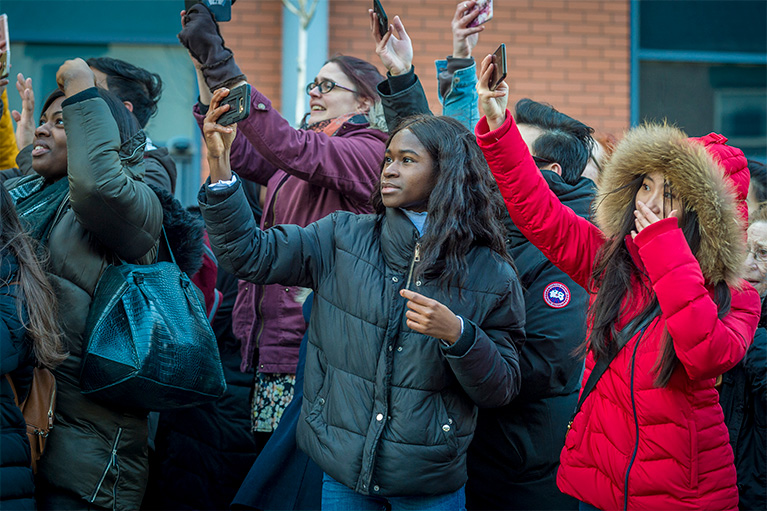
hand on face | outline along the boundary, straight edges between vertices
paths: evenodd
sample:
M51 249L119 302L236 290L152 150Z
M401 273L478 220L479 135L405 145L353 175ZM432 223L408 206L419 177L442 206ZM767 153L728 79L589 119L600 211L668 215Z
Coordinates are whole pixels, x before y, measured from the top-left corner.
M506 110L508 102L509 87L503 80L494 91L490 91L489 84L494 72L495 65L493 62L493 55L491 54L485 57L480 64L479 77L477 87L480 108L486 117L490 131L494 130L501 126L506 120Z
M466 58L471 57L472 51L478 41L478 33L484 30L484 25L480 25L473 27L467 26L474 21L480 13L480 9L474 9L477 0L468 0L458 4L453 18L451 24L453 40L453 52L452 57L457 58Z
M392 24L390 24L388 32L382 37L379 35L377 14L371 9L369 10L371 35L376 44L376 52L389 73L393 76L397 76L408 72L412 66L413 52L412 43L399 16L395 16Z
M407 299L406 325L415 331L447 342L452 345L461 337L461 321L449 308L439 302L412 291L403 289L399 292L402 297Z
M57 84L68 98L91 87L95 87L95 77L90 68L84 60L80 58L65 61L61 66L57 72L56 77Z
M634 212L635 218L635 225L636 229L631 231L632 239L636 237L638 233L650 225L659 221L664 218L675 217L681 221L681 212L675 209L669 212L666 216L662 218L655 214L645 203L637 199L636 204L637 208Z

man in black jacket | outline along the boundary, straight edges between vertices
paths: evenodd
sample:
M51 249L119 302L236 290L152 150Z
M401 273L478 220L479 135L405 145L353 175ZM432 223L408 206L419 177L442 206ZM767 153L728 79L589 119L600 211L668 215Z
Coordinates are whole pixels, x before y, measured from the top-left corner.
M505 407L480 410L477 429L468 457L467 508L471 510L488 509L578 509L578 502L556 489L556 474L569 420L576 406L583 367L583 357L573 353L586 337L585 321L588 304L588 294L554 265L531 243L523 237L509 217L506 222L508 232L507 247L514 258L525 293L526 321L525 331L527 339L520 356L523 383L518 397ZM562 202L583 217L588 218L596 187L592 181L582 176L592 148L591 128L545 104L524 99L518 102L514 116L521 133L550 188ZM398 17L393 22L395 32L385 42L372 30L378 53L387 69L387 80L377 86L390 129L402 118L415 114L430 112L425 94L411 64L413 54L406 51L409 39ZM469 34L464 25L471 21L458 12L453 24L454 47L466 47ZM453 62L439 76L441 92L448 90L459 65L475 66L470 57ZM477 105L477 99L457 97L465 92L476 94L475 88L461 81L462 87L448 91L453 104ZM443 100L449 94L442 92L440 96ZM459 116L470 120L471 115Z

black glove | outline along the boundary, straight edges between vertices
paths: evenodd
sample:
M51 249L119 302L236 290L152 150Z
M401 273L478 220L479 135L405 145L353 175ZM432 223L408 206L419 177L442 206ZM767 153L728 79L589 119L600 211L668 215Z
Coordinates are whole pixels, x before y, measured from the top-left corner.
M209 9L203 3L199 3L187 10L184 20L184 27L178 35L178 39L194 58L202 64L202 71L211 93L222 87L230 87L238 82L245 81L246 77L235 63L232 51L225 46L218 25Z

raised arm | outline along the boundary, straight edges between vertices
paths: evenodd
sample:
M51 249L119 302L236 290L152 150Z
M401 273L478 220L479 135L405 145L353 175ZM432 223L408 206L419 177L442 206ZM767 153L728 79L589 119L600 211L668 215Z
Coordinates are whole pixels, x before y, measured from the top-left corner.
M81 225L121 258L128 260L139 259L152 249L157 241L162 223L162 211L158 198L148 185L130 176L123 168L120 137L116 123L103 99L98 94L92 72L81 58L65 62L57 73L57 81L67 97L63 103L63 114L67 136L68 168L71 207ZM139 133L125 144L132 144L130 155L125 155L129 164L143 165L143 131Z
M567 274L580 286L587 287L596 254L605 240L600 230L587 220L578 216L569 208L563 205L550 189L534 162L518 130L510 113L507 109L508 85L503 81L495 91L490 91L487 84L492 71L492 56L488 55L482 62L479 85L480 105L486 114L476 126L477 140L493 173L512 219L524 236L536 246L550 261Z
M443 115L450 116L458 120L472 131L479 120L476 70L476 65L472 56L472 52L478 41L478 34L485 29L483 24L471 28L469 24L476 19L481 11L473 9L477 0L471 0L458 3L451 24L453 43L453 53L444 60L436 60L439 99L443 106Z
M402 119L412 115L421 114L431 114L427 99L421 83L416 75L412 64L413 52L412 43L399 16L395 16L388 32L382 38L378 31L377 15L369 9L371 35L376 45L376 52L387 71L387 80L378 84L377 88L380 95L389 132L393 131Z

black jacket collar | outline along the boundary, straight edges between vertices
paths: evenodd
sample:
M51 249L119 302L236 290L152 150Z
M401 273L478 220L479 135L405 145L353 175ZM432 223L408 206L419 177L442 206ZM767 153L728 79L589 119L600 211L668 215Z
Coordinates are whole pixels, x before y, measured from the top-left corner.
M408 271L414 253L416 241L419 237L418 231L408 217L399 208L386 208L381 227L381 249L386 265L393 270L404 273Z

